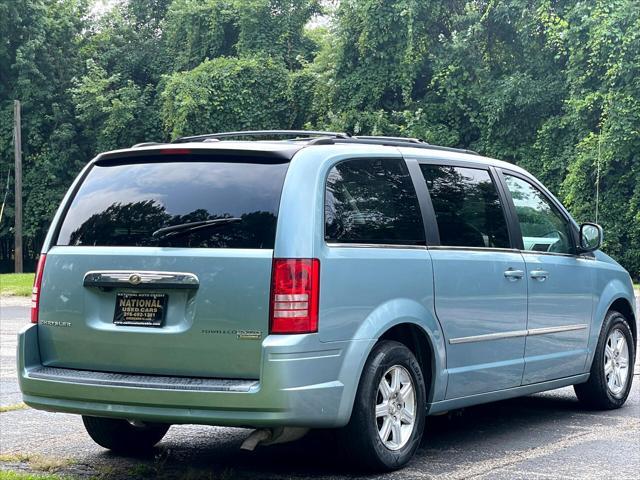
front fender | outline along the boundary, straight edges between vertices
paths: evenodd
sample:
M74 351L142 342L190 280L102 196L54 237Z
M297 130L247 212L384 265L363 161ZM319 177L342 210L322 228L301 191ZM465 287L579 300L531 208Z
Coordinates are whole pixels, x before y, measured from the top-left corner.
M635 298L632 286L617 277L608 282L602 290L600 296L596 300L596 304L593 313L588 344L588 354L584 370L589 371L594 357L597 344L604 320L613 303L620 299L626 300L631 305L632 311L635 307Z

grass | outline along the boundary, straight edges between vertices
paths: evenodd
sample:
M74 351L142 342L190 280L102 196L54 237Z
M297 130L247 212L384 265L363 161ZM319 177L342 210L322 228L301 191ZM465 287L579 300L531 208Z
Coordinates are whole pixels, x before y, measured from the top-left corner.
M136 478L156 476L157 471L153 466L145 464L139 464L130 468L129 471L130 476Z
M26 453L15 453L11 454L0 454L0 462L15 463L27 463L30 468L42 472L53 473L58 471L75 463L74 459L43 456L39 455L34 455ZM3 476L0 476L0 480L2 480ZM37 476L33 478L42 478ZM59 477L50 477L53 478L61 478Z
M62 476L50 474L36 474L20 472L12 471L0 471L0 480L62 480L68 478Z
M24 273L22 274L0 274L0 295L29 296L31 295L34 277L34 273Z
M26 404L25 404L21 402L16 404L4 406L0 406L0 413L10 412L12 411L24 409L28 408Z
M31 455L24 453L11 453L7 454L0 454L0 462L21 463L27 462L31 460Z

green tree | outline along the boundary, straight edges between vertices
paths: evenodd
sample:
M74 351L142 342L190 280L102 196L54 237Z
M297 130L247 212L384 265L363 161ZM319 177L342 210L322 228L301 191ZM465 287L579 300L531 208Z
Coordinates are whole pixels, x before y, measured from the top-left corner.
M22 101L23 160L25 203L24 229L25 237L25 256L32 259L39 250L46 226L62 194L79 168L79 147L77 141L77 131L69 89L80 68L80 50L88 3L83 0L17 0L0 4L0 60L0 155L3 160L1 172L3 179L12 162L4 162L13 158L12 124L13 120L13 99ZM7 259L13 239L10 227L13 223L13 209L8 209L0 229L0 250ZM11 194L8 200L13 206L14 200Z
M240 55L261 53L280 59L286 64L288 69L292 70L301 67L301 61L310 60L309 53L315 49L314 43L304 32L305 26L312 16L320 12L319 0L246 0L237 2L239 34L237 50Z
M91 60L87 60L87 73L76 82L75 88L71 89L75 106L78 123L84 126L83 134L86 138L84 143L88 155L97 152L126 147L139 142L152 139L162 140L158 137L160 129L159 116L153 102L154 86L140 87L130 80L123 81L119 74L108 76L104 69Z
M166 87L162 93L162 119L166 130L172 138L185 135L228 130L286 128L289 122L288 84L287 71L282 63L267 57L251 57L242 59L222 58L206 61L189 72L177 73L166 79Z
M83 33L84 41L81 52L84 61L92 59L110 74L118 74L121 78L129 80L140 86L155 85L172 63L167 57L162 39L164 16L172 0L129 0L122 3L118 3L100 17L91 19Z
M566 177L562 183L562 192L565 201L576 217L582 220L595 219L595 185L597 181L598 163L600 167L600 189L599 220L605 228L605 250L621 261L638 279L640 272L640 3L626 0L600 1L591 4L578 3L571 13L570 21L575 27L569 30L566 41L569 51L567 78L570 89L564 120L570 136L577 139ZM550 159L543 157L541 161L545 163Z
M220 56L230 56L235 54L235 47L238 40L238 30L237 21L238 11L234 3L229 0L175 0L171 4L164 23L163 36L166 54L172 65L174 71L188 70L197 66L206 59L210 59Z

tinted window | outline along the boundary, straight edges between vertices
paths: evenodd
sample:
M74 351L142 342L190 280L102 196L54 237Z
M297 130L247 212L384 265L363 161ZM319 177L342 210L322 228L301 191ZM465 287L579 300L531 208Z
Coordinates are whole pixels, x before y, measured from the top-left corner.
M505 181L513 199L520 225L525 250L561 253L569 253L573 251L569 224L546 196L529 182L505 173Z
M61 245L200 247L236 248L273 248L275 236L276 216L287 164L273 164L209 161L188 161L192 157L185 157L186 161L108 165L93 167L77 192L62 224L57 243ZM230 217L240 219L207 226L193 232L154 237L152 233L161 228L179 224L220 219Z
M439 230L441 245L452 246L508 248L510 245L506 221L496 188L487 170L422 164L421 168L427 184L435 211Z
M325 200L325 236L327 240L344 243L365 243L415 245L425 243L425 235L417 199L406 165L402 159L358 159L340 163L331 170L327 180Z

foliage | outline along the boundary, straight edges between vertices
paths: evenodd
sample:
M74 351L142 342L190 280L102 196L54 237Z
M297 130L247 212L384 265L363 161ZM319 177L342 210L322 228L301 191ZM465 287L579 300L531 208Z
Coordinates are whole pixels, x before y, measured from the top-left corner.
M159 116L153 104L154 87L150 85L143 87L136 84L131 80L122 80L121 75L117 73L109 76L103 68L92 60L87 60L87 73L75 82L75 86L70 91L75 104L76 117L79 124L84 126L83 133L91 150L96 152L115 149L125 145L130 145L153 138L158 130Z
M234 54L234 47L238 40L237 9L229 0L175 0L169 8L165 22L164 36L167 56L172 61L174 70L178 71L189 70L199 65L204 60L221 56L229 56Z
M318 0L240 0L238 4L238 18L239 34L237 50L240 55L260 52L268 56L281 59L289 69L297 68L302 60L307 59L314 46L312 41L304 35L304 27L314 14L319 13L320 9Z
M174 74L166 80L166 86L162 96L162 116L165 127L172 138L204 132L231 130L277 128L287 122L288 105L287 100L287 72L284 66L271 58L244 58L238 59L222 57L204 62L190 72Z
M592 217L595 208L593 186L597 179L598 162L600 166L601 190L599 219L605 230L605 250L624 264L636 277L640 277L640 163L640 3L619 1L599 2L595 5L579 4L571 16L571 22L586 18L579 28L571 31L568 40L572 45L567 71L571 91L565 115L568 122L581 128L572 158L567 159L568 173L562 184L562 193L567 205L578 218L584 219Z
M73 103L70 93L73 77L78 73L80 65L80 50L83 39L81 34L88 3L83 0L48 1L40 0L17 0L0 4L0 36L3 40L0 50L0 154L2 161L0 177L6 178L6 172L12 166L13 152L12 124L13 120L13 99L22 100L24 169L24 192L28 192L25 201L25 250L28 257L34 257L44 236L44 229L52 209L46 202L58 203L61 194L68 186L83 160L78 143L78 130L73 113ZM13 208L10 208L0 227L0 260L11 256L12 233L9 228L13 221ZM43 182L54 180L55 188L53 192L43 191ZM7 202L14 206L12 189ZM43 212L45 217L35 216Z
M101 16L90 17L91 0L17 0L0 4L0 178L3 182L12 163L12 100L19 97L23 103L26 256L34 257L57 203L81 166L98 151L128 146L139 141L166 140L180 135L249 128L325 128L365 134L389 134L419 137L433 143L466 148L518 164L532 171L566 204L578 221L594 220L597 172L600 165L598 221L605 227L605 249L640 279L640 4L635 0L503 0L437 0L425 2L414 0L343 0L337 3L308 0L122 0ZM11 257L13 200L10 194L0 234L0 262Z

